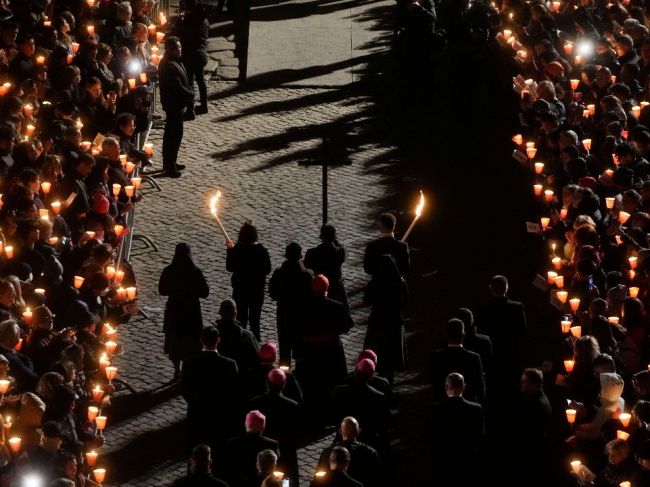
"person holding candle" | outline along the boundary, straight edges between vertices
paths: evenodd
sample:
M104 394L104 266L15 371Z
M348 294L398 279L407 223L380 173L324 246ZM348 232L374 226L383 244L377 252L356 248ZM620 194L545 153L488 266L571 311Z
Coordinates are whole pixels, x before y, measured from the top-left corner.
M237 243L227 242L226 269L232 273L231 280L233 291L232 296L237 305L238 314L242 327L250 329L257 340L260 341L260 328L261 312L264 299L266 283L266 276L270 273L272 268L269 254L266 248L259 242L257 229L251 222L244 222L240 228Z
M406 275L410 267L410 262L408 246L406 243L396 240L394 233L397 221L394 215L389 213L385 213L379 216L379 229L381 237L367 245L364 255L364 271L372 276L377 271L380 266L383 254L388 254L393 257L399 271L402 276Z
M36 47L33 35L27 32L23 32L21 31L18 36L16 42L19 51L9 64L9 74L12 80L17 84L28 78L33 78L34 70L35 65L33 59Z
M166 116L162 153L163 159L163 169L166 176L176 178L181 175L177 162L177 158L183 135L183 124L184 118L191 120L193 116L194 91L188 80L187 73L181 61L182 51L181 44L177 37L168 37L165 41L165 53L159 65L159 76L161 103ZM189 106L193 107L191 111L186 114Z
M591 422L581 424L575 427L576 438L582 443L594 440L600 437L602 426L609 420L617 417L618 413L625 410L625 401L621 396L623 390L624 382L620 375L613 373L603 373L599 375L600 391L600 406Z
M116 110L116 97L112 95L107 97L104 96L100 80L93 76L86 79L83 85L84 90L83 97L80 103L79 110L80 115L85 122L81 131L84 139L90 141L94 139L99 132L105 134L113 127Z
M78 158L71 161L71 165L66 172L62 182L63 195L67 198L74 197L67 208L63 211L63 215L71 230L74 242L78 239L84 231L83 222L85 216L90 210L90 199L85 182L85 179L91 172L95 162L93 157L87 154L80 154Z
M607 455L608 461L607 465L598 473L595 481L595 485L610 486L620 486L622 482L631 478L634 473L638 470L638 465L635 460L628 442L620 439L614 439L607 443L605 447L605 451Z
M195 487L199 486L206 487L228 487L228 484L212 475L211 469L213 462L211 455L211 450L209 446L205 444L200 444L193 447L190 462L192 471L182 478L175 480L171 487Z
M147 155L142 150L138 149L134 139L136 132L136 116L128 112L118 114L115 123L115 128L110 136L118 140L121 154L126 154L129 160L139 163L143 166L147 166L151 164Z
M16 345L20 342L20 329L16 322L12 320L8 320L0 323L0 352L9 362L13 377L16 379L16 388L18 392L32 390L38 381L38 376L34 370L32 361L25 355L15 350Z
M55 456L53 472L57 482L63 479L72 482L75 487L101 487L100 484L89 478L85 477L78 467L77 457L75 455L64 449L60 449Z
M180 364L190 356L199 352L201 348L200 337L203 326L200 299L209 297L209 288L201 270L194 263L191 253L190 246L184 243L178 243L176 247L174 256L170 265L164 268L159 281L158 290L161 295L168 297L165 309L163 329L165 333L165 350L174 366L174 380L180 379Z

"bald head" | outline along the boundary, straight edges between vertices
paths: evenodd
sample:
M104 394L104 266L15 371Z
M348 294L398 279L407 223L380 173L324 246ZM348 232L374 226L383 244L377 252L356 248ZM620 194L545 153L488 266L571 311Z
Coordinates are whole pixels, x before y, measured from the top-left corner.
M358 437L360 433L360 429L358 421L354 417L348 416L343 419L340 426L341 435L344 441L350 440L354 440Z

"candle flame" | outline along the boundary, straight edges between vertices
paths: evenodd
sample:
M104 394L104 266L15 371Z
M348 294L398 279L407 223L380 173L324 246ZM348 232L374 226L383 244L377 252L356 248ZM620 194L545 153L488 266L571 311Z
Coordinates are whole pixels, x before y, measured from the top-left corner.
M422 191L420 189L420 200L418 205L416 208L415 213L418 218L421 216L425 203L425 199Z
M210 203L210 209L211 215L215 216L216 218L218 209L218 203L221 197L221 192L217 191L216 195L211 198Z

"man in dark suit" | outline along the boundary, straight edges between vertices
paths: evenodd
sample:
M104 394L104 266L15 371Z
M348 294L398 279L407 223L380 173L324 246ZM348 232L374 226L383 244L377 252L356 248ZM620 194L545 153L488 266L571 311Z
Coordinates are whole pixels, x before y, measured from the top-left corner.
M212 475L211 470L212 461L211 456L211 451L209 445L201 444L194 447L192 451L192 455L190 460L192 467L192 471L184 477L177 480L173 483L172 487L228 487L228 484Z
M267 376L267 393L249 400L246 410L258 410L267 418L265 430L268 436L278 441L280 452L280 467L293 481L293 486L298 487L299 475L297 459L297 443L301 422L301 408L297 402L285 396L283 392L287 379L285 372L280 369L271 369Z
M479 333L476 328L472 311L467 308L459 308L456 313L456 318L463 320L465 334L463 340L463 345L466 349L476 353L481 357L481 361L484 373L487 376L493 356L493 349L491 340L487 335Z
M217 351L219 340L219 331L214 327L210 326L203 329L201 336L203 349L201 353L184 361L181 378L181 392L188 405L188 427L191 446L201 443L219 445L228 438L237 434L239 404L238 373L237 365L234 360L221 356Z
M237 320L237 308L233 299L227 299L221 302L219 312L221 319L217 321L217 328L220 334L219 352L223 355L236 361L241 377L247 378L250 374L259 364L258 352L259 346L252 332L243 328Z
M427 435L434 447L436 480L440 482L439 485L452 485L467 486L472 485L472 474L481 470L478 463L485 432L483 410L482 405L466 400L463 396L465 385L463 375L456 373L448 374L445 382L446 398L440 402L433 405L428 421Z
M503 400L503 394L512 397L516 392L521 370L519 352L520 343L527 329L525 311L522 303L511 300L507 297L508 287L508 280L503 276L497 275L492 278L490 285L490 291L491 297L488 303L479 310L477 317L477 328L490 337L493 347L493 358L490 385L498 389L494 396Z
M473 401L483 403L485 396L485 384L481 360L479 355L463 348L464 324L460 319L452 318L446 325L447 347L432 352L430 356L429 369L429 376L433 387L434 399L439 401L445 397L445 385L448 374L455 372L460 373L466 379L467 389L466 396Z
M349 476L347 472L350 461L350 454L346 448L341 446L336 446L332 448L329 457L329 471L325 470L319 470L309 486L312 487L363 487L363 484Z
M182 47L177 37L170 37L165 40L165 54L160 62L159 71L160 96L162 107L166 114L165 127L163 137L163 167L165 175L176 178L181 175L180 170L186 166L176 163L183 135L183 121L189 105L193 107L194 93L193 88L189 83L186 71L181 61Z
M228 442L224 451L225 455L225 460L223 466L227 472L226 477L231 487L244 487L250 485L250 482L257 478L257 455L264 450L271 450L277 454L279 450L278 442L263 435L265 427L266 419L264 415L259 411L251 411L246 415L245 426L246 430L245 434L237 437L231 438Z
M304 263L305 267L312 270L315 274L324 274L328 279L330 284L329 297L342 303L347 308L349 308L347 297L342 276L341 268L346 258L346 252L345 247L338 243L335 227L330 224L326 224L321 227L320 236L321 244L314 248L308 250L305 255Z
M395 216L389 213L385 213L379 216L379 229L381 233L381 237L367 245L364 257L364 271L370 275L374 275L380 265L380 260L383 255L388 254L393 257L400 272L404 277L410 267L410 262L408 246L405 242L401 242L395 238L394 233L396 222Z

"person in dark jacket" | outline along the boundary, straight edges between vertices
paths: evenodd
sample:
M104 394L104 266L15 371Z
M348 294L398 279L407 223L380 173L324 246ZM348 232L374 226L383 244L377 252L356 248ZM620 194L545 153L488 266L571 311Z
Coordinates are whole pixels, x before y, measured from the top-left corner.
M349 476L347 472L351 460L351 456L349 452L345 447L339 446L334 446L329 455L329 471L324 470L317 472L316 476L311 482L310 487L363 487L365 485Z
M189 245L184 243L178 243L172 262L163 271L160 278L158 288L160 294L168 297L165 309L163 329L165 333L165 350L174 366L174 380L180 378L180 363L192 355L199 352L201 348L200 337L203 326L200 298L206 299L209 294L209 288L201 270L194 264Z
M319 275L314 278L312 286L314 296L310 304L308 317L303 323L299 332L299 346L297 356L296 375L302 386L307 408L314 414L314 419L323 419L328 402L333 388L344 381L347 374L345 355L339 335L347 332L353 325L352 318L342 304L327 297L328 283L326 276Z
M35 371L31 360L25 355L15 350L15 346L19 343L20 337L20 329L17 323L11 319L0 323L0 352L8 360L12 375L16 380L16 392L23 392L33 390L38 380L38 376Z
M465 389L465 384L462 374L452 373L447 377L445 386L447 397L440 402L434 404L429 415L426 436L433 441L444 438L444 448L435 448L436 455L434 466L436 473L436 481L442 485L460 485L464 486L477 485L471 482L476 470L467 468L468 465L476 465L482 448L485 432L483 409L479 404L467 400L462 396Z
M246 221L240 228L237 244L233 245L232 241L228 241L226 268L232 275L231 279L233 290L233 299L235 300L241 325L246 329L249 325L256 339L260 341L260 321L266 283L266 277L271 271L271 262L267 249L258 240L257 227Z
M227 472L226 478L232 487L243 487L248 486L250 481L256 479L257 475L257 455L264 450L269 449L278 454L278 442L263 435L266 422L265 416L259 411L254 410L249 412L246 416L245 423L245 434L237 437L232 438L228 441L225 450L225 458L223 465Z
M225 440L237 434L238 414L240 405L239 396L239 379L237 365L234 360L221 356L217 350L220 337L217 329L211 326L203 329L201 336L203 351L197 355L189 358L183 364L181 379L181 392L187 403L188 434L191 446L201 443L220 446Z
M264 394L267 390L267 376L272 370L281 369L285 375L286 381L283 391L285 396L295 401L302 407L304 404L302 390L294 374L288 366L280 366L276 365L277 357L277 345L272 342L267 342L261 345L258 353L259 361L259 365L252 370L247 381L248 391L246 397L253 398Z
M447 346L431 353L429 364L429 376L433 386L434 400L441 401L445 396L445 385L448 374L455 372L461 373L466 381L465 397L474 402L483 403L485 398L485 384L481 360L479 355L463 348L464 325L461 320L453 318L446 324Z
M258 410L267 418L265 431L268 436L278 441L280 453L280 468L289 478L293 479L292 486L299 487L299 477L297 453L297 444L301 423L301 407L297 402L287 397L283 393L287 379L283 370L273 369L267 374L267 385L268 391L264 394L249 400L246 410Z
M208 112L207 101L207 87L204 76L204 69L207 64L207 45L209 34L209 22L202 8L196 0L185 0L185 9L178 26L180 40L184 48L182 59L187 71L189 83L191 87L196 79L198 87L200 99L200 104L196 111L197 114L204 114Z
M204 444L199 444L193 448L190 461L192 466L192 471L188 475L176 480L171 487L228 487L228 484L212 475L211 470L212 461L211 454L211 450L209 446Z
M379 229L381 234L380 238L368 244L365 250L364 259L364 271L372 276L379 271L382 264L382 256L388 254L393 257L401 275L405 276L410 267L410 261L408 245L404 242L397 240L394 235L396 220L395 216L389 213L385 213L379 216Z
M292 353L295 349L298 330L306 312L306 307L311 297L311 285L313 276L311 272L304 267L302 260L302 250L299 244L292 242L285 249L285 261L280 268L274 271L269 281L269 295L277 304L277 329L280 354L280 364L290 366L292 357Z
M162 107L166 114L165 127L163 137L163 167L165 175L169 177L180 177L180 172L185 166L176 162L183 135L183 121L188 105L193 105L194 91L189 82L186 71L181 61L182 47L177 37L170 37L165 40L165 53L160 63L159 73L160 96Z
M392 407L395 403L394 393L390 383L386 378L382 377L375 372L368 380L369 385L380 392L385 395L388 404ZM359 355L357 360L357 364L364 359L369 359L374 363L376 371L379 359L378 355L372 350L368 349L363 349ZM356 371L348 375L345 383L349 384L356 381Z
M248 377L252 371L258 366L259 362L258 354L259 346L257 341L251 332L241 327L237 319L237 308L235 303L232 299L227 299L222 302L220 306L219 313L221 317L216 326L220 334L219 352L224 356L233 359L237 364L241 377Z
M72 160L71 165L67 170L62 182L63 197L67 200L71 200L63 212L63 215L70 228L75 242L84 230L83 221L87 213L91 210L90 199L85 183L85 179L91 172L94 165L94 161L93 157L87 154L80 154L78 158Z
M476 353L481 357L481 361L484 373L487 376L492 359L493 352L490 337L477 331L474 320L474 316L471 310L467 308L459 308L456 313L455 317L463 321L465 334L463 340L463 345L466 349Z
M316 274L324 274L328 279L330 284L329 297L342 303L347 308L349 308L347 296L343 280L341 268L346 258L346 252L345 247L338 242L335 226L328 224L321 226L320 237L322 243L316 247L308 250L305 255L304 264L306 268L310 269Z

